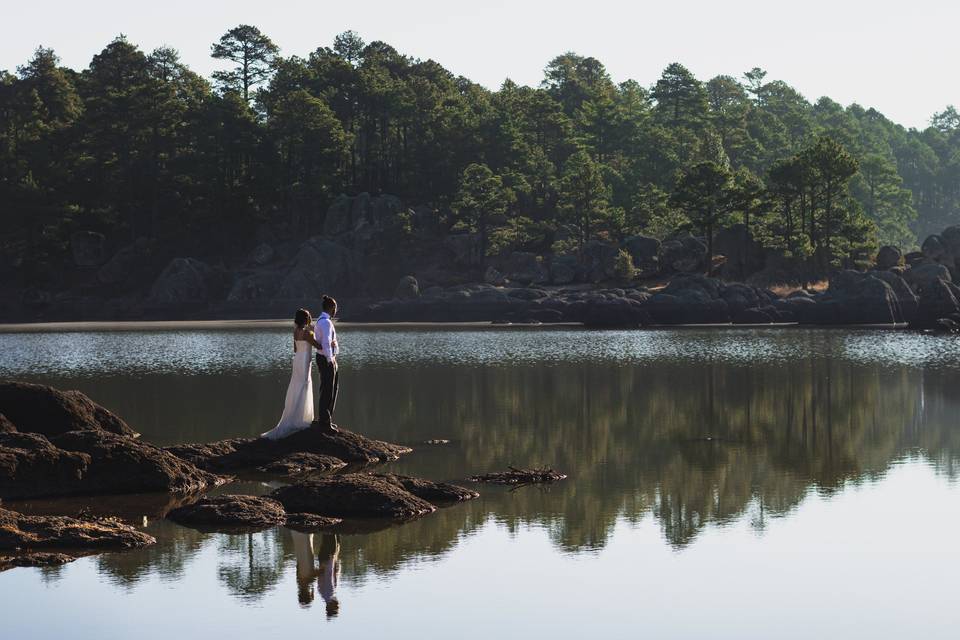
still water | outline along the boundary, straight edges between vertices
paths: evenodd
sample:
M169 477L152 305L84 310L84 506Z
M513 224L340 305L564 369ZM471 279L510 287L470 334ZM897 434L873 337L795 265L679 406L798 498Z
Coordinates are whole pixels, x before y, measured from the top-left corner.
M122 513L159 539L153 548L86 558L56 569L17 569L0 574L0 612L4 638L179 638L211 634L234 638L317 636L342 638L643 637L670 638L958 638L956 604L960 557L960 340L894 332L756 329L647 331L342 329L341 395L336 420L347 428L416 448L388 471L452 481L513 465L552 465L570 478L551 487L479 487L482 498L404 525L363 534L307 537L283 528L247 535L206 534L175 525L159 517L172 503L166 497L98 498L93 507ZM122 416L151 442L168 444L256 434L274 425L282 408L292 347L286 330L0 334L0 375L81 390ZM26 511L75 513L75 502L9 505ZM261 493L271 488L247 481L226 490ZM449 446L420 446L422 440L449 438Z

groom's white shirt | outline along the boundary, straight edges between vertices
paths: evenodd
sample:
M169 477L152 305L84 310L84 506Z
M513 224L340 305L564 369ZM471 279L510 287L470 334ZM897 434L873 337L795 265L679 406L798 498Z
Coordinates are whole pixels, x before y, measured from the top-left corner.
M339 352L339 346L336 339L336 331L331 318L328 313L323 312L316 323L315 328L315 332L316 338L322 347L321 352L329 363Z

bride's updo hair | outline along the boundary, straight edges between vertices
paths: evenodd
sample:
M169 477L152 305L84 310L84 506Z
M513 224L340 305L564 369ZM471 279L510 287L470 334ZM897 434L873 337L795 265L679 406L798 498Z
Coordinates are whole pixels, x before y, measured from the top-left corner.
M302 328L309 323L311 318L310 313L306 310L301 308L296 311L294 320L297 327Z
M328 313L332 313L337 306L336 300L330 296L324 295L322 298L322 310Z

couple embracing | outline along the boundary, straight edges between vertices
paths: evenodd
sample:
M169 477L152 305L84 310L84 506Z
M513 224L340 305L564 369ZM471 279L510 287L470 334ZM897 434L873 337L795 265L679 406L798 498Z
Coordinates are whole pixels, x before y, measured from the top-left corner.
M322 296L322 312L315 325L309 311L300 308L295 314L293 371L286 395L283 413L277 426L261 436L268 439L276 440L314 425L325 431L336 431L337 427L332 421L339 385L337 358L339 350L333 319L337 312L337 302L329 296ZM314 347L317 351L316 361L320 376L319 397L315 413L312 380L312 356Z

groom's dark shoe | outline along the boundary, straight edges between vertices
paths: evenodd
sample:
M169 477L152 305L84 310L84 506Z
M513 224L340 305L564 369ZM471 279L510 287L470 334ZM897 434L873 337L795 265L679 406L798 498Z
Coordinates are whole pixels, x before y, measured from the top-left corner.
M339 429L337 425L333 423L329 413L327 413L326 417L315 420L314 423L322 432L329 432L327 433L339 432Z

